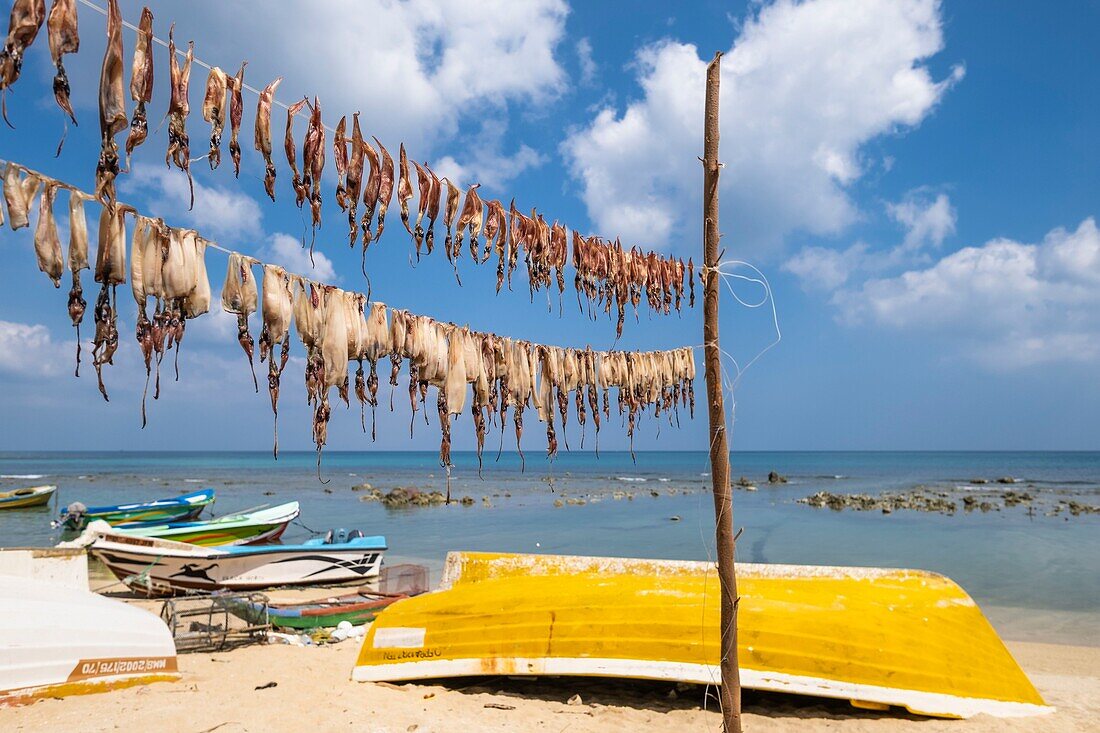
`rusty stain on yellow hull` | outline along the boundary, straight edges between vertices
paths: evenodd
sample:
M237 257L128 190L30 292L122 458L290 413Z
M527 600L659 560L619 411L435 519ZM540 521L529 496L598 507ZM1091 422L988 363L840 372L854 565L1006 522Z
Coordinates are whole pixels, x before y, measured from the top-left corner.
M0 706L5 705L15 706L28 704L44 699L99 693L158 682L170 682L180 679L179 673L119 677L115 679L89 679L8 691L0 693Z
M397 602L379 615L365 638L353 676L358 681L392 681L466 675L563 675L608 676L718 683L719 584L713 564L694 562L479 553L450 553L439 591ZM739 653L744 687L850 700L860 707L902 706L915 713L943 717L967 717L980 713L1009 717L1051 712L974 602L957 584L942 575L918 570L739 564Z

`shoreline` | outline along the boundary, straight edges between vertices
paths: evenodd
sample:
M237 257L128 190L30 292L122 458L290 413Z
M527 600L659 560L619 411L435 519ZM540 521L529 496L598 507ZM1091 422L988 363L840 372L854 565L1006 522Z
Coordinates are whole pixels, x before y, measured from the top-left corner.
M345 731L351 729L380 733L482 730L527 733L568 730L573 733L614 729L662 732L720 729L720 718L713 695L700 686L613 679L566 678L546 679L470 678L441 683L355 683L349 677L360 643L355 641L325 647L251 646L225 652L180 655L181 680L107 693L44 701L21 708L0 709L0 722L6 730L27 731L68 729L86 731L116 730L123 721L129 729L185 733L284 730ZM744 721L748 730L823 733L842 725L845 731L864 732L1043 733L1087 731L1100 714L1100 648L1010 641L1008 647L1056 713L1012 720L980 716L962 721L922 718L893 710L888 713L858 710L843 702L745 690Z

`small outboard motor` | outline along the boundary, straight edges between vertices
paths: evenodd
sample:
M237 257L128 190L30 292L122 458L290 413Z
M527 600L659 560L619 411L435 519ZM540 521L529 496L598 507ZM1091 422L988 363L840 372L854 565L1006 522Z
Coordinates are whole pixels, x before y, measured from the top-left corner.
M328 545L339 544L344 544L353 539L364 537L363 533L357 529L350 530L343 528L334 529L329 530L326 534L324 540L324 544Z
M86 518L87 507L81 502L73 502L67 506L62 516L62 522L68 528L74 530L78 530L82 529Z

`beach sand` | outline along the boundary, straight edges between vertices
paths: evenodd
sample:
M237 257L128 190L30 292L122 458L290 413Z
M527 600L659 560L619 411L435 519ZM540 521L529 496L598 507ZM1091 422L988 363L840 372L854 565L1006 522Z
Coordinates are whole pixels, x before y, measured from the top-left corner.
M676 686L666 683L566 678L538 680L463 679L445 685L413 683L403 685L356 683L348 679L360 645L354 640L326 647L253 646L222 653L181 654L182 680L102 694L43 701L23 708L0 709L0 729L7 731L77 730L81 732L127 730L193 733L280 732L284 731L380 733L494 731L523 733L605 731L719 731L722 725L712 696L704 709L704 687ZM919 731L923 733L983 733L1100 731L1100 648L1010 641L1010 649L1056 713L1047 716L1006 720L981 716L962 722L858 711L845 703L745 691L745 731L866 732ZM566 704L575 693L581 696L580 704ZM255 689L274 681L275 687Z

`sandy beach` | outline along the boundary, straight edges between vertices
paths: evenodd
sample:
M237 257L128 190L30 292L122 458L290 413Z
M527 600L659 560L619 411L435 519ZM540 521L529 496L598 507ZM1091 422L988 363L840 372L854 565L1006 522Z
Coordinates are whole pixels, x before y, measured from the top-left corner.
M88 731L155 730L167 733L231 733L245 731L358 731L365 733L484 731L544 732L720 730L721 723L713 697L706 698L703 687L614 680L565 679L525 680L494 678L457 680L448 685L355 683L348 680L358 649L358 641L324 647L254 646L223 653L180 655L181 680L103 694L44 701L26 707L0 710L0 729L23 731L72 730ZM858 711L843 703L747 691L744 698L746 731L841 731L845 733L900 731L979 733L1096 731L1100 711L1100 648L1010 641L1010 649L1056 713L1042 717L1005 720L981 716L964 721L934 720L905 715ZM581 702L567 703L576 694Z

